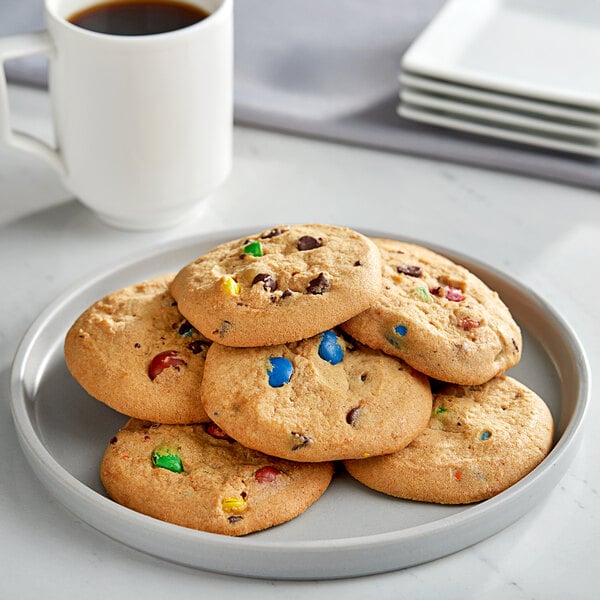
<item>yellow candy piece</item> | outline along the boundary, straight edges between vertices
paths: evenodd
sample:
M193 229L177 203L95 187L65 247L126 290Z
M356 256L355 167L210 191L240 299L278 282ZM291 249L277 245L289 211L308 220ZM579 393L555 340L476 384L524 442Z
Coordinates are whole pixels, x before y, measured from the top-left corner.
M244 498L237 497L227 497L222 500L222 507L223 511L230 513L238 514L244 511L246 507Z
M229 295L234 296L239 295L240 291L240 287L238 283L231 277L225 277L222 282L221 287L224 292Z

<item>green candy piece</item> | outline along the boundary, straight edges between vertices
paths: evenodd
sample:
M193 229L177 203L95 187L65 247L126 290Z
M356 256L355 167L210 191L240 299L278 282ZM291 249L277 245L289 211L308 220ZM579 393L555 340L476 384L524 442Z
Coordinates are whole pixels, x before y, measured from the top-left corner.
M416 290L415 291L420 298L426 302L429 303L433 302L433 298L427 288L423 287L418 287L414 289Z
M152 463L154 467L158 467L166 469L176 473L180 473L183 471L183 467L181 459L176 450L167 446L159 446L153 450L151 457Z
M244 253L249 254L256 257L262 257L263 255L262 246L260 241L252 241L247 244L244 248Z

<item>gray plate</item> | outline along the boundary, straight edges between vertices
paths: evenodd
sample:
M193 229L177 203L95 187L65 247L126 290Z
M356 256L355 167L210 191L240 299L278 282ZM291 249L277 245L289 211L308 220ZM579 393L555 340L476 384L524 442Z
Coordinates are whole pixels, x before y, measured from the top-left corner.
M557 424L556 443L548 457L531 473L508 490L487 501L467 506L445 506L399 500L367 489L340 472L322 498L302 515L286 524L240 538L205 533L165 523L120 506L107 498L99 479L98 468L105 446L127 418L89 397L69 375L63 359L63 339L72 322L87 307L107 293L164 272L174 271L219 243L242 236L249 232L233 231L176 241L134 258L88 280L59 297L34 322L21 343L13 364L11 405L18 436L27 459L43 484L64 506L99 531L127 545L162 558L193 567L230 574L279 579L318 579L347 577L389 571L433 560L472 545L510 525L542 500L563 476L579 445L583 420L589 398L589 367L579 341L563 318L536 294L510 278L474 260L439 247L432 247L473 271L499 293L523 329L524 339L523 361L509 373L536 391L548 403ZM394 234L367 231L371 235L394 238Z

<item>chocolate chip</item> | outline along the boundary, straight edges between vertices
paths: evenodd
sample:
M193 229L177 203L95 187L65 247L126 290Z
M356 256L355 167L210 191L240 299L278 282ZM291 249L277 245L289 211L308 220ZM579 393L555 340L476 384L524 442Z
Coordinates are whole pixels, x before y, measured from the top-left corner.
M275 278L271 274L267 273L258 273L254 278L251 285L255 285L257 283L262 282L264 290L274 292L277 288L277 282Z
M356 407L352 409L347 413L346 417L346 421L349 425L354 426L356 426L356 422L359 416L360 412L360 407Z
M305 447L312 442L312 439L304 434L296 432L291 432L292 437L293 435L294 441L291 450L295 451Z
M422 277L422 270L419 266L413 265L400 264L396 268L398 273L404 274L413 277Z
M185 320L180 326L178 330L178 334L181 336L189 336L194 330L194 328L189 321Z
M297 246L298 251L304 251L320 247L322 246L322 238L315 238L311 236L306 235L301 237L298 241Z
M118 440L118 439L115 435L115 437L112 437L110 441L111 442L109 443L114 445Z
M514 339L515 338L511 338L512 344L515 349L516 352L519 352L519 347L517 343Z
M240 521L243 520L243 517L239 515L233 515L228 517L228 522L232 524Z
M194 340L187 345L187 348L192 351L193 354L198 354L203 351L205 347L209 346L209 342L205 342L201 340Z
M367 377L367 375L368 374L365 373L361 374L360 378L362 382L366 381Z
M260 236L262 240L263 239L269 239L277 236L282 234L286 230L283 230L279 228L273 228L268 232Z
M141 348L141 344L137 342L134 345L135 348Z
M358 261L355 261L354 266L361 266L362 264L360 260L356 260Z
M329 280L325 277L322 271L317 277L309 281L309 285L306 289L307 293L316 295L321 294L327 291L331 288L331 284Z
M233 327L233 323L229 322L231 321L223 320L225 321L222 321L221 325L218 330L217 330L213 333L217 333L222 339Z
M289 289L287 289L283 291L281 295L281 299L287 298L288 297L292 295L292 291Z
M441 296L441 291L442 293L441 287L437 286L439 287L435 287L429 288L429 293L435 296Z

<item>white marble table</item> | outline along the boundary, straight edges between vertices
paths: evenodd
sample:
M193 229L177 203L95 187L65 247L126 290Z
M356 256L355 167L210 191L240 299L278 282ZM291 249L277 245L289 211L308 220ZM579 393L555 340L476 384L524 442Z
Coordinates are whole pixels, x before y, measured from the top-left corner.
M224 576L182 567L147 556L105 537L66 511L38 482L19 448L8 405L10 366L19 340L39 312L61 292L99 268L106 267L154 244L198 233L272 223L322 221L369 229L383 229L445 246L473 256L514 276L546 298L569 322L580 337L596 378L600 377L598 310L600 295L600 197L594 192L443 163L269 133L239 127L235 134L234 171L225 186L209 200L198 218L177 228L159 233L130 233L109 229L68 195L49 168L24 154L0 147L0 270L3 288L0 303L0 598L10 600L74 598L99 599L284 598L471 598L535 599L596 597L596 568L600 561L600 436L596 435L600 407L593 397L582 447L562 481L537 508L499 534L444 559L396 572L346 580L314 582L265 581ZM52 137L46 93L15 86L9 91L15 124L48 139Z

